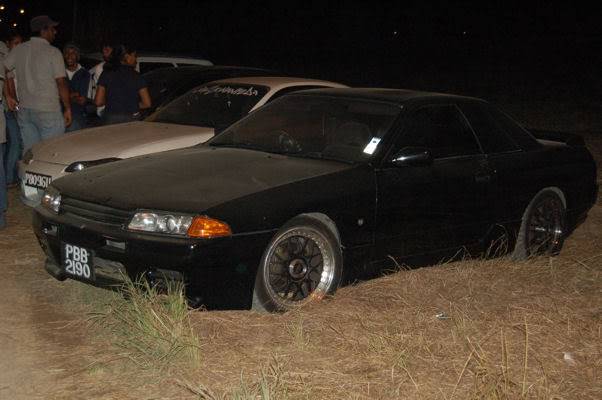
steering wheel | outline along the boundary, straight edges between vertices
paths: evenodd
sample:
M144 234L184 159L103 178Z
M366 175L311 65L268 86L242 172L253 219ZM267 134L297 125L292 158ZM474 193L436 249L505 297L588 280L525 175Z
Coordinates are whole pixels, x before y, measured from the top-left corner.
M274 133L278 135L278 140L281 150L286 153L296 153L301 152L302 148L298 141L293 138L290 134L283 130L278 130Z

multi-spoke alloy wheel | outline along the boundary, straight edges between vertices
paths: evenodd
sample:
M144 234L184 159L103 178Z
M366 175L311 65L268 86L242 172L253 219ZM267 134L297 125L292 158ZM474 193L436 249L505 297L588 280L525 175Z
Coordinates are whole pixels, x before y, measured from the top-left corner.
M563 201L556 192L550 189L544 189L533 199L524 214L517 240L514 256L518 259L524 259L536 255L552 255L557 254L562 246L565 235L564 229L565 207Z
M257 275L253 304L254 308L273 310L287 310L312 300L321 298L325 295L334 292L340 281L341 271L341 260L340 247L331 231L319 221L305 217L297 217L278 232L266 250Z

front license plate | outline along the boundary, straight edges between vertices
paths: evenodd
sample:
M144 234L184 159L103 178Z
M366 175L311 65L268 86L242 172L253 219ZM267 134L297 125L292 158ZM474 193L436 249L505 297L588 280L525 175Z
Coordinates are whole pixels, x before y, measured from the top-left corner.
M25 174L25 185L41 189L46 189L52 181L52 177L47 175L33 173L26 171Z
M93 265L93 254L91 250L78 246L66 243L62 243L62 265L66 273L72 277L92 281L95 279Z

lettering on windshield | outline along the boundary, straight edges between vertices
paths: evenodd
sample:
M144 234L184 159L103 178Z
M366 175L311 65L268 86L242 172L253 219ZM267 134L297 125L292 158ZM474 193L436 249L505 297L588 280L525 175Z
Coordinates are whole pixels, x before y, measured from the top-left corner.
M252 86L248 88L224 86L214 85L216 86L206 86L198 88L193 92L202 95L217 94L225 94L237 96L258 96L258 91Z

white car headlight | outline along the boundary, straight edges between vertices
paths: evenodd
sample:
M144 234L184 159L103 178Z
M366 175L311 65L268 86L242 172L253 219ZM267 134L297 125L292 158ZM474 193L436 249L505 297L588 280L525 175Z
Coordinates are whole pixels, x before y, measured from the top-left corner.
M61 201L61 196L59 191L52 186L48 186L41 201L42 206L58 214L60 209Z
M146 211L135 213L128 226L128 229L149 232L171 234L185 236L193 220L193 216L187 215L167 213Z

